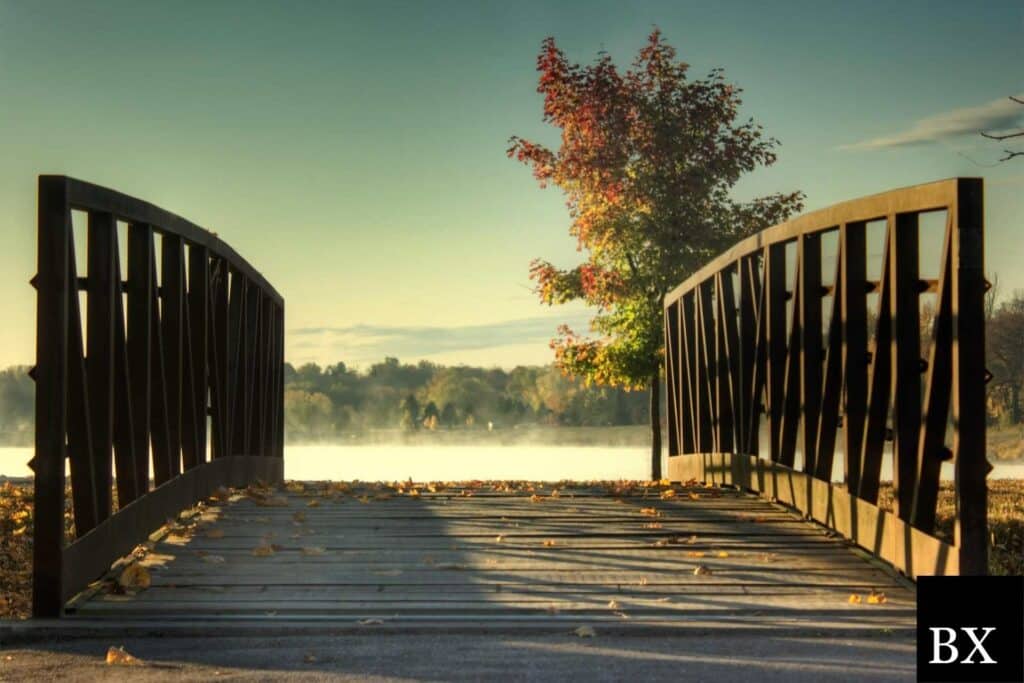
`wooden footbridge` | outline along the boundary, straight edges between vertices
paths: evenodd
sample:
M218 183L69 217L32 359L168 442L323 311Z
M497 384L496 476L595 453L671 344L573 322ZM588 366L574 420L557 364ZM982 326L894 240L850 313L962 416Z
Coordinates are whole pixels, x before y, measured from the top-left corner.
M916 576L986 572L982 181L957 178L845 203L763 231L715 259L665 298L670 483L408 483L388 485L283 482L284 300L258 272L214 234L143 201L67 177L40 178L36 404L34 614L77 624L203 629L220 623L365 629L456 628L622 629L639 628L848 631L913 628ZM940 468L952 463L957 505L954 535L943 539L934 535ZM928 276L918 238L938 213L942 243ZM86 235L85 275L76 267L75 230ZM894 506L879 506L880 481L894 481ZM932 320L922 333L922 309Z

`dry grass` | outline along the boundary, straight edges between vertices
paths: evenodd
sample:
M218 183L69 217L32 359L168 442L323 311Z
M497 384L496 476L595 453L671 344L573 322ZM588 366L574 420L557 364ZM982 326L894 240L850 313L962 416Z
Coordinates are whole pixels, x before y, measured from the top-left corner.
M999 479L988 481L988 518L990 535L989 552L989 572L994 575L1024 575L1024 480ZM942 482L938 499L936 535L949 542L953 541L955 513L954 489L951 482ZM879 506L887 510L893 510L893 491L890 484L883 484L880 493Z

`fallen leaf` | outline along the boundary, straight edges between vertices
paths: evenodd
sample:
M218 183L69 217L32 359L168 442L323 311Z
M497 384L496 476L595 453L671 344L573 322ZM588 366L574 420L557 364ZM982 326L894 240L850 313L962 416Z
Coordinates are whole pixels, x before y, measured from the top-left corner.
M505 537L504 535L500 534L495 538L495 542L500 543L504 541Z
M703 565L698 565L693 572L694 575L709 575L713 572L707 567Z
M664 500L674 498L676 494L674 490L668 489L669 490L662 491L660 497Z
M870 604L884 604L887 602L887 598L885 594L880 592L876 592L872 590L872 591L868 596L866 601Z
M642 515L653 516L660 516L659 512L655 508L651 507L640 508L640 512Z
M692 500L696 500L700 498L700 494L698 494L694 492L689 492L688 497Z
M260 545L253 548L251 552L252 556L263 557L267 557L273 555L275 551L272 545Z
M662 528L663 524L656 522L644 523L643 528L650 529L658 529Z
M619 604L616 600L612 599L613 600L610 600L608 604L608 608L614 610L619 608Z
M849 604L860 604L864 601L861 596L857 594L851 594L848 599Z
M687 552L687 557L698 558L705 557L706 553L702 551L691 551Z
M720 551L717 553L717 557L721 558L725 558L729 557L729 553L725 551Z
M577 628L573 631L574 635L580 638L592 638L596 637L596 632L592 627L584 625Z
M117 647L111 646L106 653L106 665L116 665L135 666L144 664L141 660L126 652L123 646Z
M319 507L320 503L319 499L312 499L307 502L306 506L310 508Z
M117 581L121 587L128 588L144 589L150 587L151 583L151 577L149 571L144 567L136 562L123 569Z
M532 494L529 500L533 503L543 502L543 498L536 494Z
M551 539L547 539L543 541L543 545L547 547L552 547L556 545L556 541Z

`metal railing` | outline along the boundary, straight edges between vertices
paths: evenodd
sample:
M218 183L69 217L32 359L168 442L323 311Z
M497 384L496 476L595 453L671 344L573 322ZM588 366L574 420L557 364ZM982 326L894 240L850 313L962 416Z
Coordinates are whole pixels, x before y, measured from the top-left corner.
M959 178L898 190L843 203L765 230L737 244L689 278L665 297L670 476L734 483L786 502L843 534L910 575L954 573L984 574L987 566L985 414L983 222L983 181ZM952 546L934 535L942 463L952 460L957 514ZM945 228L934 279L921 277L921 219L925 213L945 211ZM877 279L868 275L868 225L884 229ZM892 512L878 507L882 474L889 475L895 488ZM934 294L930 325L922 332L922 296ZM844 487L831 485L837 451L842 454ZM823 259L823 241L834 243L835 263L831 273ZM887 450L893 466L882 473Z
M39 177L38 271L32 282L37 291L37 361L32 373L36 383L35 500L33 611L36 616L60 616L66 601L109 568L112 561L128 552L168 519L223 486L279 481L283 475L283 389L284 303L282 297L253 267L214 234L146 202L95 185L62 176ZM72 212L86 213L86 276L78 275ZM69 466L74 539L68 544L65 535L65 462ZM125 223L126 277L122 270L119 222Z

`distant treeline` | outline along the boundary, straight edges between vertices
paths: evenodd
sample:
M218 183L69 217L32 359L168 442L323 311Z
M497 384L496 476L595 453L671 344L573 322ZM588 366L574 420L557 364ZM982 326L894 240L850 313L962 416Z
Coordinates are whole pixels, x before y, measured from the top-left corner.
M292 442L319 441L364 434L379 430L443 430L508 429L518 425L610 426L641 425L647 421L648 399L646 392L626 392L618 389L590 386L565 377L553 366L517 367L511 371L462 366L448 367L432 363L404 364L391 357L361 372L349 368L343 363L322 367L315 364L285 365L285 414L287 439ZM0 371L0 446L31 446L33 439L34 417L34 386L25 366L14 366Z
M395 358L388 358L361 373L341 363L323 368L312 363L296 368L286 364L285 375L286 432L292 441L319 440L382 429L426 430L508 428L526 424L596 426L645 424L649 402L646 393L592 386L567 378L552 366L520 366L510 371L463 366L449 367L423 361L414 365L401 363Z

